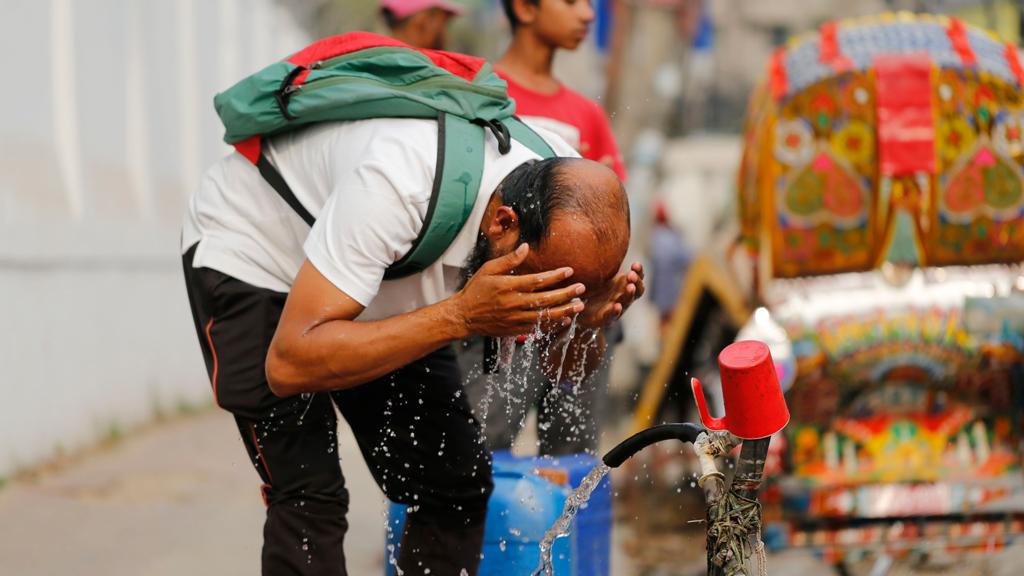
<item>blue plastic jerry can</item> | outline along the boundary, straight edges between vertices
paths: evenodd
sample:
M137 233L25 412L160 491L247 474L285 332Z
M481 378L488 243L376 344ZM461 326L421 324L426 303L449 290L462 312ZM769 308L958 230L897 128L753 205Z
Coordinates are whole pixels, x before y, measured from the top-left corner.
M559 457L514 457L506 452L496 452L493 461L494 490L489 502L485 530L483 552L478 574L482 576L516 576L532 574L540 562L540 544L545 533L560 516L567 497L593 467L599 463L597 458L585 454ZM605 478L593 493L587 506L579 511L569 536L555 540L552 552L552 563L556 576L607 576L609 572L611 535L611 491L609 478ZM406 506L392 503L389 508L385 575L394 576L395 570L391 560L397 557L405 516Z

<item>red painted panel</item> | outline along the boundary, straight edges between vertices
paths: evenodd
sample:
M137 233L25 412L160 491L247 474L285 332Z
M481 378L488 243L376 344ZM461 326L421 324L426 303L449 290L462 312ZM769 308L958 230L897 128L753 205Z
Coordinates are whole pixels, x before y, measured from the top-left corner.
M879 55L875 59L877 118L879 165L881 175L891 177L909 175L922 172L934 173L936 169L935 130L932 107L931 60L927 54L909 54L905 55Z

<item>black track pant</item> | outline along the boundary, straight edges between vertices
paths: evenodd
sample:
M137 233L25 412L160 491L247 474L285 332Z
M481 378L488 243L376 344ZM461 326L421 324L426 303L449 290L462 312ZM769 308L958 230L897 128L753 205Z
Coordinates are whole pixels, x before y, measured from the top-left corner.
M263 575L346 575L343 547L349 499L337 452L335 404L350 425L377 484L392 501L411 505L397 560L405 575L477 573L487 502L492 488L490 458L482 443L480 428L461 389L459 370L451 348L445 348L380 379L346 391L278 398L269 391L264 368L266 355L286 299L286 294L258 288L211 269L192 267L194 248L184 254L184 273L195 324L217 404L233 414L250 458L263 482L262 492L267 509L262 556ZM355 529L381 531L380 522ZM360 498L376 498L377 494L356 494Z

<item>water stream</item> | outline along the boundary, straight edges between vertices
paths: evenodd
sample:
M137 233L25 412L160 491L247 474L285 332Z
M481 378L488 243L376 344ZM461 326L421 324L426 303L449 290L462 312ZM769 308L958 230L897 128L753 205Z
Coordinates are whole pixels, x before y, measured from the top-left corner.
M552 550L556 539L569 535L572 523L581 507L585 506L593 492L611 469L602 463L594 467L581 482L574 492L567 497L561 516L556 521L546 532L540 544L540 563L534 571L532 576L553 576L554 572L552 557Z

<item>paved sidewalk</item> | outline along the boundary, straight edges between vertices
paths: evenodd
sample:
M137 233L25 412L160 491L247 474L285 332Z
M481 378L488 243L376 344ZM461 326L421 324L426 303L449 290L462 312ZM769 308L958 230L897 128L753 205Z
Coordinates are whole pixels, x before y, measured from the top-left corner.
M14 481L0 490L0 574L22 576L79 575L113 576L258 575L263 512L258 477L247 460L232 419L217 409L150 428L107 450L100 450L36 481ZM383 497L371 478L346 425L339 433L347 482L353 493L346 546L350 574L361 576L383 574Z
M214 409L153 426L130 436L114 447L93 451L35 479L15 481L0 489L0 575L37 576L87 575L92 576L250 576L258 574L263 512L258 477L246 458L233 420L221 410ZM341 420L339 435L341 456L351 497L346 551L349 573L355 576L383 575L385 501L365 465L347 425ZM612 556L612 574L627 575L635 573L621 549L622 532L616 530Z
M227 414L214 410L156 425L131 436L112 448L97 450L35 480L17 480L0 489L0 575L35 576L250 576L258 574L263 510L258 478L246 459L233 422ZM341 456L352 497L346 550L349 572L355 576L383 575L384 500L364 464L346 424L342 423L339 431ZM1024 549L1018 547L949 564L946 573L1000 576L1020 573ZM829 574L828 569L808 554L794 551L770 558L770 573L792 575ZM623 551L631 540L629 525L616 525L613 535L612 575L629 576L641 574ZM649 576L690 576L701 571L699 553L645 573ZM904 566L895 568L890 576L931 573L935 570L913 571ZM689 543L678 552L699 548L701 543Z

